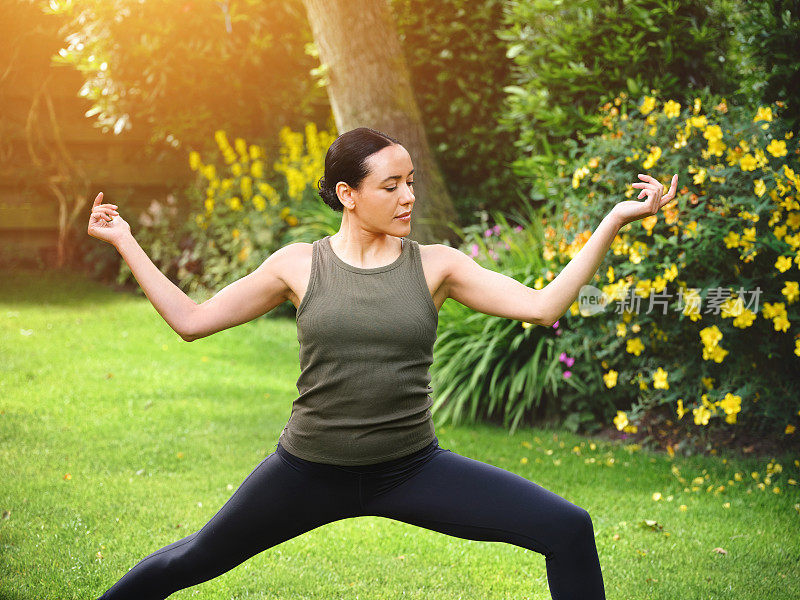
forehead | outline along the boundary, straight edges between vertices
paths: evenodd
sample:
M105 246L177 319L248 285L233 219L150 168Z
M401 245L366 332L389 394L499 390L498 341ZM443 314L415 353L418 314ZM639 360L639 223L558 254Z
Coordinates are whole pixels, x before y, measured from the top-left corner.
M395 175L406 177L414 167L409 154L402 145L392 144L369 156L367 161L370 166L370 174L368 179L375 181L381 181L387 177Z

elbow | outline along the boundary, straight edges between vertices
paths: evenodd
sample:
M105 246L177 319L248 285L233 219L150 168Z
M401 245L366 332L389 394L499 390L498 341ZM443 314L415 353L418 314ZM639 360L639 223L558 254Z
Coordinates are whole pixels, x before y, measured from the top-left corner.
M551 327L557 322L557 319L552 319L548 317L549 318L545 318L539 319L539 320L537 324L542 326Z
M184 341L189 342L196 340L200 337L187 328L182 328L175 331L179 334L179 335Z

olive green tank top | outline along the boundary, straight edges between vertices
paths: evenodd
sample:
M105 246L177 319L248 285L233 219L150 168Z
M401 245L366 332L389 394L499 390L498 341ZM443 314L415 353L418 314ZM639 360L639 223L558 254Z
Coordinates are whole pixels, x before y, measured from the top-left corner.
M296 317L301 373L297 381L298 396L293 403L290 417L278 441L290 453L308 461L342 465L366 465L393 459L412 453L431 443L436 438L430 409L432 405L429 368L433 359L433 346L437 336L438 312L425 281L418 242L403 237L401 255L390 264L372 268L361 268L346 263L334 253L329 236L313 242L311 272L306 292L297 310Z

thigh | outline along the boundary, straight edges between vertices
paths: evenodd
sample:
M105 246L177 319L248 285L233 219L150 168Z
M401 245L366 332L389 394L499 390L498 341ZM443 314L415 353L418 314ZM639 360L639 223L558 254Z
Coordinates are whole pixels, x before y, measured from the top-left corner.
M566 532L574 531L576 523L584 522L589 518L586 511L562 497L523 477L498 467L445 450L435 456L411 478L386 493L371 497L366 507L367 513L391 518L465 539L508 542L549 556L563 540Z
M186 538L196 550L213 549L214 554L224 554L234 559L249 556L327 523L355 515L358 500L351 483L342 478L320 476L299 469L282 458L277 452L273 452L262 461L247 477L235 492L211 519L197 532Z

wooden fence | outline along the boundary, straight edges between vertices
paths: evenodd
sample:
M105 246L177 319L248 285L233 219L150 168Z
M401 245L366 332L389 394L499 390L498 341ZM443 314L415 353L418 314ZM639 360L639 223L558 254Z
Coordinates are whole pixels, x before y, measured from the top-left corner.
M98 191L103 191L106 200L117 204L129 214L142 210L154 199L162 199L173 190L180 193L195 175L188 167L186 151L164 146L159 150L149 143L148 132L136 128L116 134L112 131L104 132L93 125L93 118L84 116L91 103L77 95L83 82L82 75L71 67L51 65L50 57L59 47L57 39L42 39L16 54L13 64L0 65L0 75L5 74L0 83L0 261L33 257L55 266L60 265L59 240L70 220L85 230L92 202Z

